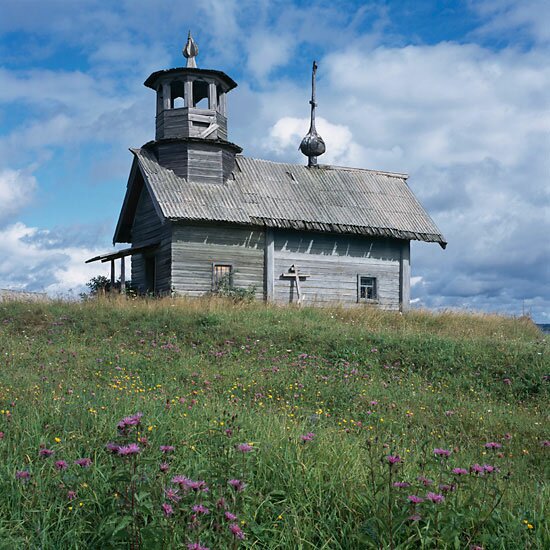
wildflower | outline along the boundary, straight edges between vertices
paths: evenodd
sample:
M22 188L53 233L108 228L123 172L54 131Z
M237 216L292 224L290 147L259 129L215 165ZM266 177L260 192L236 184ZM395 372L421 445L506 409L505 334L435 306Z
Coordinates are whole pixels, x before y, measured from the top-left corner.
M117 425L118 430L125 433L129 427L137 426L141 423L141 419L144 413L139 412L133 415L123 418Z
M170 467L170 465L166 462L164 462L159 465L159 470L163 473L167 473Z
M246 488L247 484L240 480L236 479L232 479L228 481L228 484L232 486L237 492L242 492Z
M445 499L445 498L442 494L438 494L431 492L426 493L426 498L432 502L438 504L438 503L442 503Z
M39 450L39 456L45 457L46 458L52 456L55 452L52 450L45 448Z
M234 514L230 512L226 511L224 515L227 520L233 522L237 520L237 516Z
M206 515L210 513L210 511L208 508L201 504L199 504L193 506L192 509L195 513L200 514Z
M105 449L109 452L115 454L117 454L120 447L116 444L114 442L110 442L105 445Z
M452 471L453 474L458 475L466 475L469 473L468 470L467 470L463 468L454 468Z
M221 497L217 500L216 505L216 507L219 509L225 509L226 507L226 502L224 498L225 497Z
M443 493L451 492L455 490L456 488L457 487L453 484L449 485L450 484L439 484L439 490Z
M75 465L77 465L83 468L87 468L87 467L91 466L92 462L93 461L89 458L85 457L86 458L80 458L74 461Z
M173 515L174 511L172 506L171 505L167 503L163 503L161 506L163 513L166 516L164 517L169 517Z
M203 546L198 542L194 543L188 543L187 548L189 550L210 550L208 547L204 546Z
M439 457L447 458L450 456L451 452L451 450L444 449L440 448L435 448L434 451L433 451L436 456L441 456Z
M419 504L423 502L424 502L424 500L423 498L416 495L409 495L407 498L409 502L413 503L414 504Z
M507 385L511 385L512 382L510 378L504 378L503 381L503 383Z
M300 438L304 443L309 442L313 440L315 436L315 434L311 432L309 432L304 435L301 435Z
M545 440L541 442L541 446L544 447L550 447L550 442L549 440Z
M407 518L410 521L419 521L423 518L418 514L413 514Z
M171 501L176 503L181 500L181 498L178 494L178 489L168 488L167 487L164 491L165 495L166 498Z
M418 476L417 479L420 482L425 486L429 486L433 484L433 480L430 479L424 476Z
M73 490L69 490L67 493L67 499L69 500L73 500L75 497L76 499L77 493Z
M68 464L66 461L62 460L59 460L55 462L55 468L58 470L64 470L68 468Z
M166 454L175 451L175 447L170 445L162 445L161 444L160 449L161 452Z
M398 455L387 455L385 459L389 462L390 466L398 463L402 462L402 458Z
M250 452L253 450L253 446L246 443L242 443L238 445L237 444L236 448L239 452L246 453Z
M497 442L486 442L484 446L485 448L493 450L502 448L502 444L501 444Z
M488 464L484 464L483 467L484 472L491 474L491 473L495 473L501 471L496 467Z
M231 523L229 526L229 529L236 539L242 540L245 538L245 534L239 526L239 525L235 523Z
M180 485L181 489L206 492L210 491L204 480L196 481L192 480L184 476L179 475L172 478L172 483Z
M406 482L394 482L393 485L394 487L401 488L406 488L410 487L410 483Z
M4 432L0 431L0 440L1 440L3 439L5 435Z
M476 463L470 467L470 472L479 475L483 475L484 473L484 467Z
M62 440L58 437L55 437L54 440L56 443L60 443L61 441Z
M121 456L127 456L139 454L141 451L140 447L135 443L130 443L129 445L125 446L120 446L117 451L118 455Z
M453 410L448 410L444 412L445 416L449 417L455 414L457 412Z
M30 479L31 475L29 471L27 470L22 470L20 471L16 471L15 477L17 478L15 479L26 480Z

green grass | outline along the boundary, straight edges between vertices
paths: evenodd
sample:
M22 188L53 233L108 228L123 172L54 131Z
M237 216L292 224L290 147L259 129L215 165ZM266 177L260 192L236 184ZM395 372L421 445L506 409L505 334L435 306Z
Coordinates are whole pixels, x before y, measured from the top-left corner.
M76 304L0 304L0 491L0 548L181 548L198 541L208 548L454 548L549 548L548 503L548 406L549 344L530 320L468 314L412 312L404 315L373 310L279 308L206 300L92 301ZM180 489L171 516L165 516L160 506L175 474L206 482L209 492ZM121 445L137 441L142 453L126 458L108 453L104 445L110 441ZM122 436L116 433L120 418L142 411L141 424ZM470 468L473 464L497 466L496 473L453 475L452 468ZM428 492L445 495L439 505L426 500L415 507L406 500L410 494L425 498ZM231 479L243 480L247 487L239 493L226 483ZM73 465L81 456L93 459L89 469ZM436 458L434 448L451 450L449 458ZM197 503L209 508L208 515L191 511ZM159 445L174 445L175 452L162 455ZM398 454L403 460L391 467L387 457ZM229 526L242 528L245 539L233 535ZM238 452L240 443L251 443L252 452ZM48 459L39 455L41 447L56 452ZM56 460L66 460L68 469L56 470ZM485 449L486 442L499 442L501 449ZM29 480L15 478L18 471L29 471ZM169 463L169 472L158 471L161 462ZM408 482L409 487L394 487L393 482ZM226 519L224 512L236 514L237 520ZM418 476L433 480L428 486Z

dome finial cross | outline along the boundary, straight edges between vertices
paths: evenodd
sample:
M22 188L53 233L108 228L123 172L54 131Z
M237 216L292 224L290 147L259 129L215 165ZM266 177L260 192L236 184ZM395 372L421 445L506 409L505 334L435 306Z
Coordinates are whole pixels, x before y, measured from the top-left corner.
M308 157L308 167L312 167L317 166L317 156L321 155L327 150L323 138L317 134L315 124L315 109L317 105L315 99L316 74L317 66L316 61L313 61L312 74L312 94L310 102L311 106L311 119L309 132L303 139L300 145L300 149L303 154Z

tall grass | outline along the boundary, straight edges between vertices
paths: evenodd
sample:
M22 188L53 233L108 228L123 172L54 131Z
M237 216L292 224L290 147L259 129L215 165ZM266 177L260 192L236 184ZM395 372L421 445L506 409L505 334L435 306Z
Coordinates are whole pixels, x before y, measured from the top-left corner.
M403 315L375 310L286 308L208 300L93 300L80 304L0 304L0 351L2 359L0 385L0 546L22 548L337 548L548 548L550 541L545 507L548 500L548 343L530 320L465 314L414 312ZM119 420L139 412L144 415L133 424L118 430ZM79 466L73 461L89 457L91 465ZM136 444L140 452L124 454L130 444Z

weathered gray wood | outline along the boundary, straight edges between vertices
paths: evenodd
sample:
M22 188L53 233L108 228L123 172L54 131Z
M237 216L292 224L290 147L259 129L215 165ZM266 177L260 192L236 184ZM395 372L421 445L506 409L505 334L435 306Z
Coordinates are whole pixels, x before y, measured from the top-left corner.
M125 258L124 256L120 258L120 278L121 284L120 289L121 293L124 293L125 291L126 280L125 275Z
M264 259L265 267L265 298L268 302L272 302L274 298L274 236L272 228L267 228L265 234L265 255Z
M225 226L198 226L178 224L173 226L172 257L172 286L176 293L188 295L199 295L210 291L212 282L212 264L233 264L233 282L236 287L244 288L255 286L257 299L264 299L264 273L265 235L264 231L255 229Z
M376 277L378 295L377 306L389 309L398 309L400 301L400 275L401 241L389 239L379 239L276 230L274 242L274 268L275 272L274 291L274 298L276 302L288 303L297 302L297 287L282 276L293 264L299 266L301 272L311 276L301 282L300 297L305 305L331 305L337 303L345 305L362 305L366 302L358 303L358 292L357 279L358 275Z
M402 249L400 267L400 287L401 291L400 300L400 310L404 312L408 311L410 308L410 276L411 272L410 261L410 241L402 241Z

